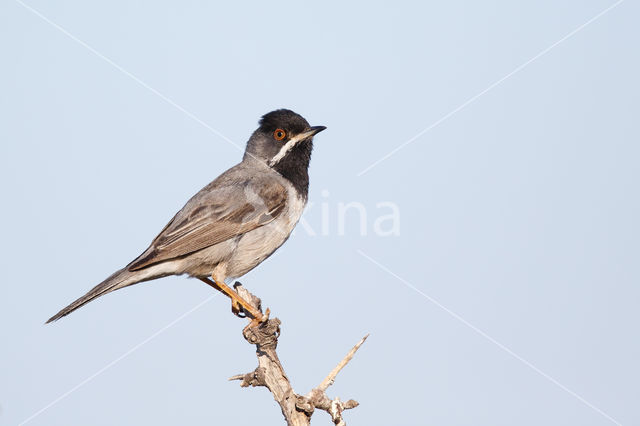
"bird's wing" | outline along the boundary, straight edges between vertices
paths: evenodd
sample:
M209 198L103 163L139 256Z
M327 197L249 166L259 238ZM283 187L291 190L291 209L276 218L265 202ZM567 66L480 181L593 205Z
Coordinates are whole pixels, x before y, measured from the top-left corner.
M277 179L262 179L258 185L252 178L243 181L231 180L220 182L216 180L195 195L173 218L154 240L148 249L128 266L129 271L138 270L153 264L183 256L240 235L273 221L284 209L287 199L287 190Z

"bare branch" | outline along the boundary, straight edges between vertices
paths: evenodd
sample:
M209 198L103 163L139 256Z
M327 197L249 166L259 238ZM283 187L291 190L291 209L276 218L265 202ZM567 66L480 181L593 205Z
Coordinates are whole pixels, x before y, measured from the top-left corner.
M360 340L338 364L320 384L316 389L317 389L323 392L330 386L333 384L338 373L345 367L369 336L369 333Z
M346 426L342 415L343 411L358 406L358 402L351 400L343 402L338 398L330 399L325 392L334 382L337 375L351 360L357 351L367 339L368 334L359 341L318 386L312 390L305 396L295 393L278 357L276 351L280 330L280 319L269 319L258 325L246 327L243 331L243 335L248 342L256 346L256 353L258 360L258 366L252 373L235 375L229 378L230 381L239 380L242 387L251 387L261 386L266 387L272 394L275 400L279 405L286 421L289 426L308 426L312 415L315 409L320 409L329 413L335 425ZM249 292L238 282L233 286L240 296L251 303L257 309L262 312L260 299Z

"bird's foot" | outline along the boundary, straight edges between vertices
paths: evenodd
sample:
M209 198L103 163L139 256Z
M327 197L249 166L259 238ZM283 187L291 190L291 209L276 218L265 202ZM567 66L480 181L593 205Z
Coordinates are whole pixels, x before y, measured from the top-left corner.
M270 310L271 309L267 308L264 314L260 314L260 315L261 316L252 318L249 324L243 329L243 333L247 333L245 332L250 329L261 325L269 320Z
M248 317L246 312L241 305L237 300L232 299L231 302L231 309L233 314L240 318L244 318Z

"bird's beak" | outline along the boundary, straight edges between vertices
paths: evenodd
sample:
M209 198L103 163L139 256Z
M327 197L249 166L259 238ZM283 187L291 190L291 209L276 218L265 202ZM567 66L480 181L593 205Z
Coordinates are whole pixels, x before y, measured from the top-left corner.
M314 126L309 129L309 130L305 132L300 135L301 136L300 140L303 140L312 137L318 133L326 129L326 126Z

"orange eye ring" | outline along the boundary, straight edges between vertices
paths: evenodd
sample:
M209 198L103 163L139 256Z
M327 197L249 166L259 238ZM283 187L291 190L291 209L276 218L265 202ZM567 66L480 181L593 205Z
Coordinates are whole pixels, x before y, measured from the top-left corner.
M282 141L286 136L286 132L282 129L279 128L275 130L273 136L274 134L274 139L276 139L278 141Z

